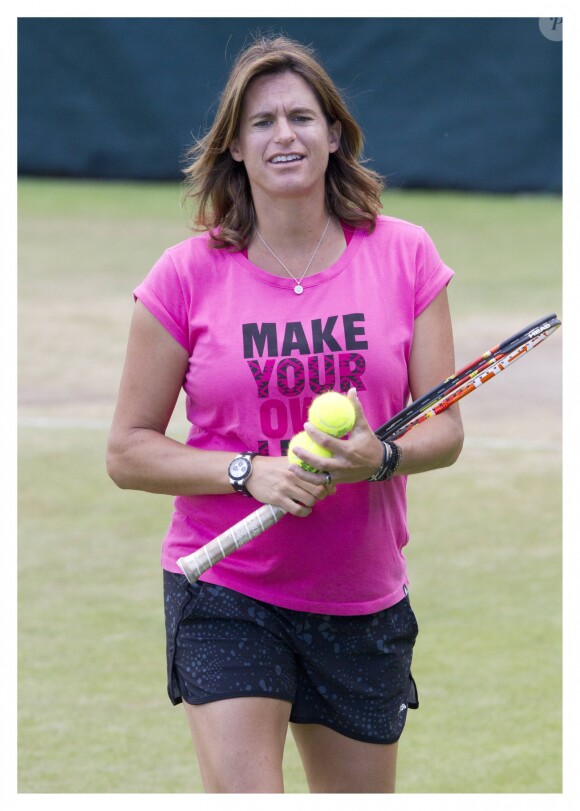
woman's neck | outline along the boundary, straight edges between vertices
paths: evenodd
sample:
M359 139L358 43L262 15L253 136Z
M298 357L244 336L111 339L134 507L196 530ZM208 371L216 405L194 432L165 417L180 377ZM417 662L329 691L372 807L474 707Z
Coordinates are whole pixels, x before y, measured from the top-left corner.
M258 219L258 226L251 239L246 255L252 262L266 271L278 276L290 276L296 280L304 278L318 272L331 265L337 260L346 247L346 240L340 221L336 218L331 216L324 210L305 214L302 208L291 211L287 208L283 213L278 209L270 211L265 218Z
M255 203L257 219L257 227L266 242L276 244L279 248L292 247L296 250L299 245L309 245L322 234L329 220L329 214L325 207L324 200L316 201L305 201L301 199L292 199L260 205Z

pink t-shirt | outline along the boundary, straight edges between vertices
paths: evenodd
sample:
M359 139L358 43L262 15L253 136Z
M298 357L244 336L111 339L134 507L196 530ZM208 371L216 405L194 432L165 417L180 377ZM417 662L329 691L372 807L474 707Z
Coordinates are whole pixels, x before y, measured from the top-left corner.
M454 273L442 262L431 239L420 226L381 215L371 236L357 229L336 264L303 280L303 295L293 294L294 280L271 275L253 264L243 253L208 248L208 234L192 237L166 251L134 293L190 355L185 384L187 418L191 424L187 444L202 449L238 452L248 450L271 455L283 455L292 436L303 428L312 399L327 388L345 392L354 385L371 427L378 427L407 405L409 392L407 368L415 319L448 283ZM281 607L325 614L352 615L376 612L401 600L408 584L403 549L408 540L406 513L406 476L388 482L344 484L304 519L289 516L209 570L201 578ZM162 551L162 567L178 573L177 559L199 548L261 505L232 491L229 495L177 497Z

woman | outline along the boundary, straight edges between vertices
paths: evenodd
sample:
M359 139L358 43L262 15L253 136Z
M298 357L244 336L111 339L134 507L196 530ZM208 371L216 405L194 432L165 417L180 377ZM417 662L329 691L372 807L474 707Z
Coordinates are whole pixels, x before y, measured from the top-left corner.
M460 453L463 435L457 407L419 426L392 447L384 448L369 426L376 427L454 371L453 343L446 288L452 274L421 227L380 215L380 178L359 163L362 135L333 84L309 49L282 37L258 40L242 53L233 68L211 130L195 147L187 176L191 196L197 201L197 235L167 250L135 292L136 304L108 453L108 472L120 487L176 495L175 507L163 546L169 692L172 702L184 704L206 792L282 792L282 754L289 722L312 792L393 792L398 742L409 706L418 706L410 666L417 625L409 602L403 548L407 541L405 489L407 475L452 464ZM176 562L255 509L257 502L279 505L290 513L280 523L188 585ZM329 388L349 394L356 411L356 424L346 440L331 439L307 424L309 436L334 453L327 461L296 448L296 456L324 473L306 472L285 459L289 439L303 427L312 397ZM164 435L182 385L186 393L190 433L185 446Z

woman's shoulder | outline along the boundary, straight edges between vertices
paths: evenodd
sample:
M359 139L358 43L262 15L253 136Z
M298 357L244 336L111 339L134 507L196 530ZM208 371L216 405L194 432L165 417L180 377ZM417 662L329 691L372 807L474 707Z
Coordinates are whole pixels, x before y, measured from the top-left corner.
M395 233L398 234L406 234L416 237L424 232L424 228L420 225L410 221L390 215L382 214L377 217L375 231L379 234L383 235L387 234L391 235Z
M166 248L162 257L170 261L177 270L184 267L190 272L192 267L205 268L221 266L225 262L229 261L232 252L225 249L214 248L210 244L210 231L205 231L197 233Z
M169 246L165 249L164 254L173 258L177 258L194 254L203 254L209 251L209 232L195 233L188 237L180 241Z
M368 236L368 247L380 250L394 248L400 251L409 251L413 252L420 248L429 238L423 226L407 220L386 214L382 214L377 217L374 230Z

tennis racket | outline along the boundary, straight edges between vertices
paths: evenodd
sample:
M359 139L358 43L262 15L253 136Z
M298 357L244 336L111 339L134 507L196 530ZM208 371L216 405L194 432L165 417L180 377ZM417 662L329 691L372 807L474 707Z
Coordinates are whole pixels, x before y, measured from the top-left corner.
M553 333L562 324L556 315L552 314L535 322L486 352L413 402L374 432L380 440L393 440L401 437L418 424L444 411L458 401L496 376L514 362L529 352ZM279 521L287 513L282 507L266 504L190 555L178 559L177 563L189 581L193 583L208 569Z

